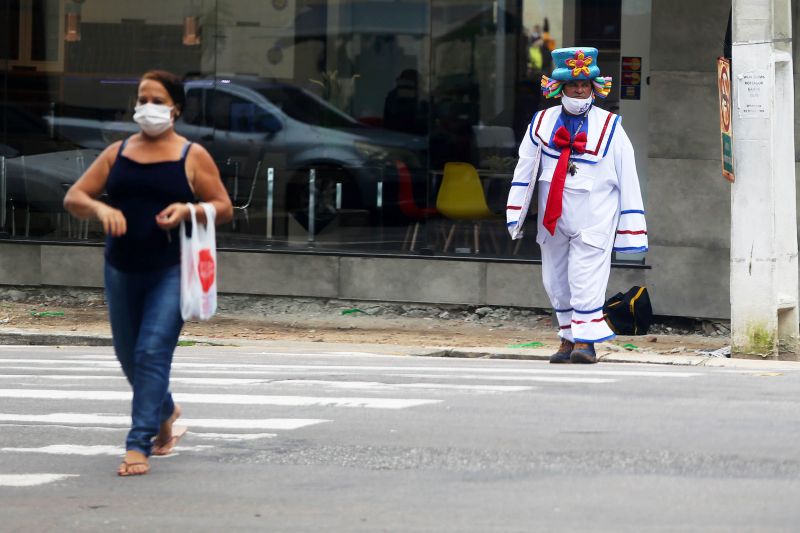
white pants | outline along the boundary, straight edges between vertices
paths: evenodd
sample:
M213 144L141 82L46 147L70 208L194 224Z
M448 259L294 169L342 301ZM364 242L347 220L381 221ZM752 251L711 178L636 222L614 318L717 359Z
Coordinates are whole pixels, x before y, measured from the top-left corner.
M557 314L560 338L571 341L592 343L610 339L615 335L603 318L603 308L610 269L610 262L614 238L608 238L601 249L596 242L588 245L580 232L585 225L587 212L582 206L588 199L589 193L573 194L565 190L562 215L552 236L539 224L539 242L542 253L542 270L544 287ZM543 183L541 194L546 198L550 183ZM543 205L539 213L544 211Z

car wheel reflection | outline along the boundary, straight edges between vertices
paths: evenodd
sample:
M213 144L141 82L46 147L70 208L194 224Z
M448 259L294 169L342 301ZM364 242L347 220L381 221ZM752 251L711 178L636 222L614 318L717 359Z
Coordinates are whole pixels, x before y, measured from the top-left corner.
M360 192L354 178L343 169L327 167L315 168L314 207L314 224L315 234L321 231L328 225L344 210L351 210L358 207L361 199ZM309 170L304 169L294 173L287 186L287 206L290 216L300 224L305 230L309 230ZM337 184L340 184L341 195L340 204L337 207Z

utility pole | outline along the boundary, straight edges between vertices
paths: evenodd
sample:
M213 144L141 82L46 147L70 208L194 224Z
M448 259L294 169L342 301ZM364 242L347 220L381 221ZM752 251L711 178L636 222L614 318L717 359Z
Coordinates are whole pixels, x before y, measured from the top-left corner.
M735 177L731 195L731 218L730 281L732 353L736 357L756 357L798 360L798 255L794 157L794 100L792 55L791 0L732 0L732 35L733 145Z

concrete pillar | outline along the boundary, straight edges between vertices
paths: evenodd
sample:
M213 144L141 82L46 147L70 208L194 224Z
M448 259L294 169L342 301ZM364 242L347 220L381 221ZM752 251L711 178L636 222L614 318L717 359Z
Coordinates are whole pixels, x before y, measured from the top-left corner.
M732 65L734 163L735 175L731 197L731 255L730 274L732 351L734 356L798 359L798 274L794 155L794 103L791 36L791 0L733 0L732 25L733 32Z
M648 152L649 140L650 107L649 98L650 88L647 80L650 75L651 26L652 12L652 0L621 0L621 57L638 57L642 58L641 71L641 83L639 99L619 99L619 113L623 120L624 128L634 147L636 168L646 206L648 178L649 156ZM621 72L603 74L613 76L613 83L619 88L622 84Z

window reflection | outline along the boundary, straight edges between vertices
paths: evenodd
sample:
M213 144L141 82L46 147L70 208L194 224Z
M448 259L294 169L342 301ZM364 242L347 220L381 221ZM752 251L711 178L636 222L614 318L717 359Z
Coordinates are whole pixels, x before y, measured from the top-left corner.
M310 92L288 85L276 85L258 89L259 93L289 117L306 124L336 129L359 129L365 126Z
M521 243L510 243L504 224L504 207L519 142L534 112L546 104L540 98L539 77L550 69L549 51L574 39L590 39L606 47L600 57L619 61L619 0L564 2L560 0L286 0L281 2L248 0L192 0L163 1L86 0L80 3L80 40L66 40L66 13L74 1L4 2L1 26L9 39L0 48L4 92L0 107L0 155L6 159L8 194L4 205L14 207L15 237L100 241L100 227L91 223L86 231L70 231L58 197L105 145L138 131L131 119L138 75L155 66L184 75L187 101L176 131L210 150L241 216L218 232L221 245L253 249L280 248L375 253L537 258L539 253L532 234ZM455 176L479 185L466 200L481 202L480 216L455 216L449 206L442 210L442 187ZM25 191L36 180L50 186ZM589 20L603 21L598 30ZM10 234L8 219L1 231Z

